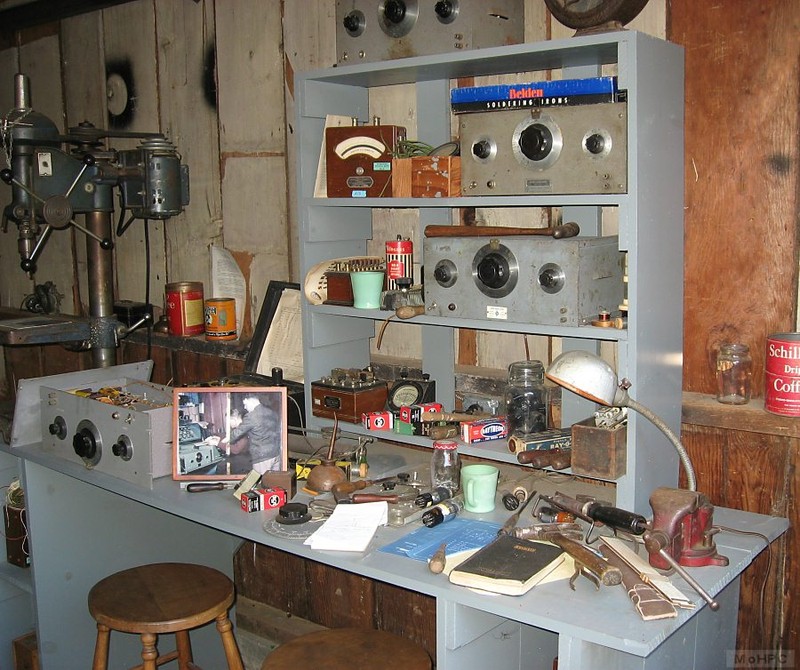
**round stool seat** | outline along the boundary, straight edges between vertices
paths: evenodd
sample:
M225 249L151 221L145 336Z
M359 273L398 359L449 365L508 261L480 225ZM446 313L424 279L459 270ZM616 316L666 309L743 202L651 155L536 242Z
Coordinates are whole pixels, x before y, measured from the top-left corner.
M115 573L103 579L93 586L88 595L88 609L98 625L92 670L107 670L111 631L140 635L142 648L142 663L135 670L153 670L176 659L180 668L199 668L194 664L189 631L214 621L219 634L229 670L243 670L243 664L227 613L234 600L234 586L232 581L220 571L205 566L183 563L157 563L132 568ZM157 646L158 636L163 633L174 633L176 649L168 653L160 653Z
M408 640L388 632L376 630L347 628L323 630L300 636L270 652L260 670L351 670L361 668L379 668L383 670L430 670L432 666L431 659L423 648Z
M167 633L194 628L211 621L229 609L234 600L234 587L232 581L223 573L205 566L180 563L161 563L135 567L110 575L93 586L88 597L89 610L94 620L114 630L132 633Z

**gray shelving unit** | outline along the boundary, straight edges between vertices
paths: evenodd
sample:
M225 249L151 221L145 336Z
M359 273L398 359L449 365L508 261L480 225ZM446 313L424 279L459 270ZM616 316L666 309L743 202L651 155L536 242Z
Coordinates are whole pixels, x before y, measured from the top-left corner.
M372 208L418 208L421 225L449 222L451 208L562 206L565 220L577 220L584 236L599 234L602 208L616 208L619 221L619 249L627 254L629 320L626 330L427 317L415 319L422 329L423 367L437 381L437 394L446 407L454 406L454 328L470 328L562 337L564 349L597 350L602 341L616 342L619 377L631 380L631 396L661 416L677 434L680 426L682 358L683 251L683 53L679 46L631 30L566 39L305 72L297 78L298 210L302 275L322 260L363 254L372 235ZM369 118L370 90L397 84L415 84L418 135L431 145L452 140L449 92L454 78L560 69L563 78L592 77L606 72L614 67L620 88L627 91L628 192L622 194L470 197L429 199L369 198L363 199L313 198L326 114ZM389 313L303 304L303 322L305 380L314 382L335 367L363 367L369 364L369 343L376 320L385 319ZM617 505L649 513L648 496L655 487L677 485L678 457L661 433L644 418L633 414L628 421L627 473L616 481ZM563 413L566 425L591 415L592 406L565 391ZM513 463L506 447L463 448L464 452ZM427 445L430 441L391 435L391 439ZM310 425L328 425L330 421L309 416Z

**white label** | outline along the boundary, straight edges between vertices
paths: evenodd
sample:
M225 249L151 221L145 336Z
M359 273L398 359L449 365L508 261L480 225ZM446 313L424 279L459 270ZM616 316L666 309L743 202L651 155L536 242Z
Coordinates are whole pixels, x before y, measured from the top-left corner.
M507 320L508 316L507 315L508 308L500 306L488 305L486 308L486 319L494 319Z
M37 152L37 160L39 176L46 177L52 176L52 156L50 152Z

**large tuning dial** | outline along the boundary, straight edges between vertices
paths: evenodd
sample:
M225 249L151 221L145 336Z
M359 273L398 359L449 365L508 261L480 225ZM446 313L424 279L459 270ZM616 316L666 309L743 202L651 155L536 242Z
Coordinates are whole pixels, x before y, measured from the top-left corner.
M90 421L84 420L78 424L76 432L73 437L73 449L76 454L88 464L95 465L99 462L102 451L102 444L101 439L94 425Z

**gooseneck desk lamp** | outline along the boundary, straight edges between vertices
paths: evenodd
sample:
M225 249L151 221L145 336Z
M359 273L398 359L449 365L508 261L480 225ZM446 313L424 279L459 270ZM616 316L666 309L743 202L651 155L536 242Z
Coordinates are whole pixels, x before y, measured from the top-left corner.
M576 350L562 353L552 361L546 372L546 377L561 386L585 398L606 406L629 408L641 414L656 426L667 438L677 452L686 474L689 491L696 491L696 480L694 470L688 454L679 439L664 421L650 410L630 397L628 393L630 383L626 378L619 382L616 373L608 363L598 356L584 351Z

